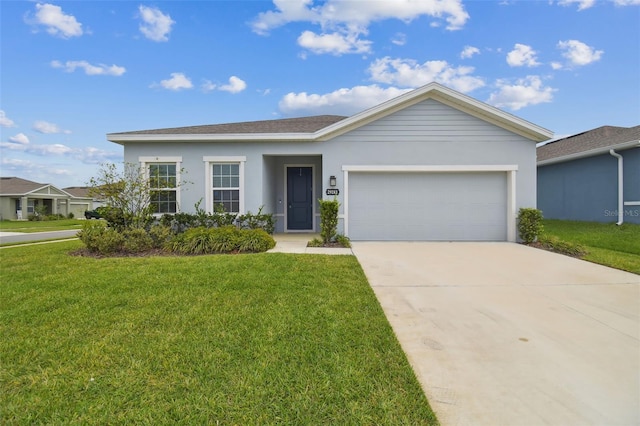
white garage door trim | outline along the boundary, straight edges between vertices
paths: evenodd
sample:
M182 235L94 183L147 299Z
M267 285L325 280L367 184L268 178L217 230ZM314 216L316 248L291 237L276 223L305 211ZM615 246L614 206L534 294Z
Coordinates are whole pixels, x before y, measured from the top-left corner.
M349 237L349 174L361 172L378 172L383 173L387 172L420 173L450 173L473 172L506 172L507 184L507 210L506 214L507 220L507 241L512 242L516 242L516 173L518 169L518 165L406 165L402 166L394 165L343 165L342 169L344 176L344 197L343 201L344 217L344 234Z

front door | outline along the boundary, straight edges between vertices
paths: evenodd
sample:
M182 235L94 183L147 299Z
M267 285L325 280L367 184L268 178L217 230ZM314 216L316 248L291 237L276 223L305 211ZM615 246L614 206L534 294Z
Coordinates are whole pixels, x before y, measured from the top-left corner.
M287 167L287 202L288 206L287 217L287 230L311 230L313 227L313 214L312 167Z

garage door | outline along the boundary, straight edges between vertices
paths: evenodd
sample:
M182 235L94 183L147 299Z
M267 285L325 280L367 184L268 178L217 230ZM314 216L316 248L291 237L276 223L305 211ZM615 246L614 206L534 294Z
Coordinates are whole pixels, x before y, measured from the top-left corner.
M503 172L453 172L449 173L358 172L349 174L348 205L348 233L352 240L395 240L418 241L422 240L467 241L505 241L507 237L507 174Z

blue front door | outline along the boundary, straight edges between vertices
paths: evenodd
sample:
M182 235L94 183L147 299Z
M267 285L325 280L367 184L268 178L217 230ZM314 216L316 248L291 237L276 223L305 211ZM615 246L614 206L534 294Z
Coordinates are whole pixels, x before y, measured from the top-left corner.
M298 167L287 167L287 202L288 206L287 217L287 230L312 230L313 226L313 214L312 167Z

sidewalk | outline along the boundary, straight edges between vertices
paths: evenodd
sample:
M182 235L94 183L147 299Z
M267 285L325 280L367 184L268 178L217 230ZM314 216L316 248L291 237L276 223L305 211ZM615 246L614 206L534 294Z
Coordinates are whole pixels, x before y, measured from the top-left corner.
M310 254L341 255L353 255L351 248L335 248L313 247L307 247L308 242L315 238L319 238L319 234L301 233L284 233L280 234L274 234L273 236L276 241L276 246L267 252L272 253L287 253Z

